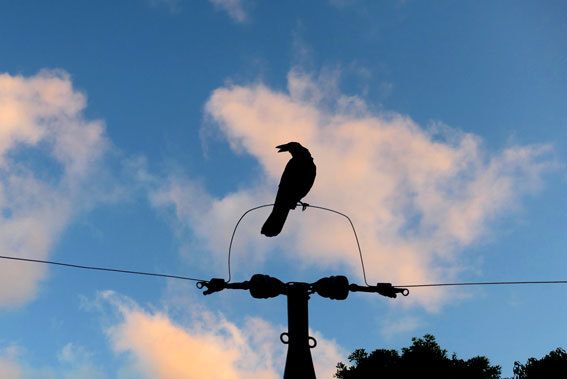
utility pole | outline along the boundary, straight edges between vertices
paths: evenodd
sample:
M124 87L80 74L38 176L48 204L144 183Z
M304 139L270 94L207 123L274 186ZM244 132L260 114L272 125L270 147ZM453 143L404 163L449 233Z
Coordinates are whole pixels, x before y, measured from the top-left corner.
M309 328L308 319L308 301L311 294L316 293L323 297L335 300L345 300L350 292L362 292L377 293L386 297L395 298L399 292L406 297L409 293L409 289L393 287L390 283L379 283L375 286L362 286L355 284L350 284L346 276L332 276L323 278L313 283L297 282L284 283L278 279L266 275L254 274L249 281L234 283L229 283L220 278L214 278L209 281L200 281L196 284L199 289L206 288L203 294L208 295L226 289L238 289L249 290L252 297L262 299L272 298L281 295L287 295L288 331L281 334L280 339L288 348L284 373L284 379L316 379L310 348L315 348L317 344L316 339L308 335Z
M288 288L287 299L288 321L288 332L280 334L280 339L284 344L288 344L288 350L284 374L284 378L297 378L314 379L316 378L311 354L309 341L315 341L312 347L316 347L316 340L308 335L308 299L309 301L308 286L306 283L291 283ZM287 335L288 340L284 341L284 335Z

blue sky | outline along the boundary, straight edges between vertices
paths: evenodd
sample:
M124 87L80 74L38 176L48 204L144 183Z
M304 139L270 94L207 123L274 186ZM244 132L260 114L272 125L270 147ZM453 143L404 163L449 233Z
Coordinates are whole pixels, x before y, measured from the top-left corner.
M567 45L566 5L559 1L450 2L336 0L305 2L138 0L118 2L59 1L55 3L22 0L3 4L0 20L0 250L7 255L205 278L226 277L226 256L233 225L247 208L272 202L287 157L273 147L296 139L310 149L319 173L306 202L347 212L357 228L370 282L391 282L398 285L453 281L566 280L565 256L567 209L565 194ZM43 378L78 377L90 378L179 377L280 377L285 359L285 347L277 339L286 328L285 299L255 300L242 290L204 297L188 282L49 267L0 261L0 371L3 377ZM443 347L463 358L485 355L511 377L513 362L542 356L567 340L563 285L412 290L410 296L395 300L355 293L342 303L314 296L310 302L310 326L320 345L313 352L318 377L331 377L336 363L356 348L402 348L415 336L433 333ZM322 276L344 274L353 282L362 282L355 241L344 219L313 209L293 212L280 236L269 239L259 234L267 209L249 214L236 235L232 270L234 280L245 280L257 272L289 280L315 281Z

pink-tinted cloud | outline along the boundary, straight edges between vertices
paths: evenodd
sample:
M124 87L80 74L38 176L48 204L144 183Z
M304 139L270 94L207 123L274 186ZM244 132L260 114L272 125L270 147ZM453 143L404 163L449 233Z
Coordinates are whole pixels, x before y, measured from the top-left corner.
M0 378L11 378L15 379L22 378L22 369L17 362L17 356L18 348L15 346L8 346L8 347L0 349Z
M58 71L43 71L34 76L28 77L0 74L0 250L6 255L45 259L54 243L75 212L85 207L90 201L89 191L83 187L90 179L107 146L102 122L86 120L82 113L86 105L85 95L73 89L69 75ZM13 306L23 303L34 296L38 281L44 276L45 268L38 265L24 265L14 262L4 261L0 267L0 306ZM38 156L35 160L28 157Z
M543 172L552 166L548 145L511 146L494 153L484 151L480 137L438 124L424 128L406 116L392 112L375 113L360 97L342 95L332 75L317 79L297 70L289 72L287 92L274 90L260 83L244 86L232 85L214 90L205 107L209 127L219 128L235 153L246 152L258 160L265 175L255 184L217 199L201 188L194 197L195 186L188 180L173 178L157 192L160 205L173 205L179 220L201 237L221 262L227 249L219 244L219 231L231 231L233 224L248 207L272 202L282 170L290 156L275 153L274 145L297 140L310 149L317 165L317 181L305 201L345 212L355 223L364 253L369 282L386 281L400 284L421 283L452 279L464 269L459 258L463 248L478 240L486 231L489 222L514 206L522 195L539 189ZM246 228L238 232L243 247L236 255L257 263L269 258L268 248L281 248L282 253L304 265L328 268L341 264L352 274L361 275L354 237L346 219L314 209L293 212L280 236L269 240L258 235L263 215L250 217ZM433 311L446 297L443 291L422 291L421 296L405 301L418 301ZM249 249L259 241L263 249Z
M249 318L243 327L239 327L220 315L212 313L195 304L190 322L183 325L175 322L164 312L145 310L130 300L110 291L102 293L102 298L111 304L120 313L120 321L107 331L115 352L126 354L130 363L124 370L137 377L158 378L260 378L264 379L281 377L285 360L284 346L279 343L279 331L269 323L259 318ZM318 346L314 351L316 368L321 377L330 377L337 362L343 358L334 342L327 340L315 333L319 342Z

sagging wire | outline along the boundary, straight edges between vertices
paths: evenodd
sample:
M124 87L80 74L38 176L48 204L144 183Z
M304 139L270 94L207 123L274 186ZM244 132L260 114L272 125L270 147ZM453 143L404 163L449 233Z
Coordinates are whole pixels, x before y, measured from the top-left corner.
M259 206L246 210L248 211L244 212L237 222L233 230L233 232L230 241L228 252L228 278L227 283L230 283L231 279L231 250L233 242L234 237L239 224L246 215L251 212L258 209L266 207L272 206L275 204L267 204Z
M302 206L304 210L308 207L319 209L334 213L342 216L346 218L349 222L353 231L357 245L358 250L360 258L364 282L368 287L369 285L367 281L363 257L358 237L353 223L351 219L345 214L335 210L328 208L309 204L305 203L298 203L298 206ZM275 204L265 204L255 207L251 208L244 212L236 224L232 234L229 246L228 255L228 278L227 283L231 282L231 250L235 234L238 227L243 218L249 213L255 210L266 207L272 206Z

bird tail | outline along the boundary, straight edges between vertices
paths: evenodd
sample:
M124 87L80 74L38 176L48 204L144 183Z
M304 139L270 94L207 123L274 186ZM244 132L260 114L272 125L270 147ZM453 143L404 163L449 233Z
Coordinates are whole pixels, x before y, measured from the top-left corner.
M266 221L262 227L261 233L268 237L277 236L281 231L283 227L289 212L290 208L275 205L271 213Z

